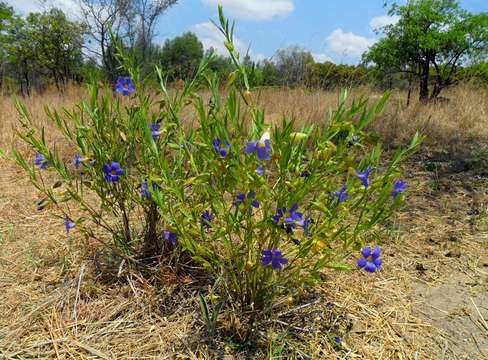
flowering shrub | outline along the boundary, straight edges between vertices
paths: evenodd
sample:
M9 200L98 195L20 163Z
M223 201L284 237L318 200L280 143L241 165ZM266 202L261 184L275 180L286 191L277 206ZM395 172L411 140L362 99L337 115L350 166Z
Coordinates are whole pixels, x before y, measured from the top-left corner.
M152 192L159 190L158 183L165 180L154 170L160 166L172 168L170 143L181 125L176 116L186 100L199 84L197 80L187 85L183 93L165 106L160 106L160 111L150 111L155 102L144 94L137 69L128 66L130 76L118 78L114 93L106 89L99 89L98 85L91 85L89 98L72 110L64 110L62 114L55 110L48 110L47 114L52 123L62 132L73 153L68 155L68 159L46 140L44 129L37 129L27 108L18 101L17 106L21 116L21 127L18 134L35 152L34 167L30 166L30 161L17 150L13 151L15 159L27 172L36 188L46 196L38 210L44 209L50 203L55 205L69 221L65 222L67 232L75 228L90 239L94 239L116 250L120 256L132 259L155 258L171 251L176 244L176 234L166 232L157 207L152 198ZM46 181L45 172L56 172L56 181L54 185ZM107 241L106 236L100 236L97 226L112 235L112 241ZM200 80L207 64L204 60L195 78ZM82 211L72 215L73 204ZM175 116L172 120L168 114L173 112ZM160 124L165 118L164 127Z
M33 184L63 211L67 234L76 226L89 237L97 239L93 223L113 235L112 246L132 259L145 255L157 256L176 250L187 253L219 280L222 297L241 307L252 325L259 315L269 311L277 296L287 296L303 285L320 281L323 269L350 269L351 260L344 261L367 244L377 242L381 225L402 203L406 184L401 178L399 164L417 148L420 138L417 134L408 148L399 151L387 162L381 162L381 145L364 130L382 109L388 98L388 93L376 104L370 107L366 99L347 103L347 91L342 92L337 108L326 122L296 129L293 121L285 118L279 126L268 124L264 112L254 103L246 71L233 44L233 28L220 10L220 29L236 69L230 78L225 97L221 93L219 80L206 69L212 56L203 60L193 79L180 91L169 92L159 69L162 99L154 100L144 92L137 72L126 58L129 76L118 79L115 96L91 86L89 98L72 111L48 111L49 116L73 147L72 161L65 161L55 148L48 145L43 132L35 128L26 108L19 103L23 129L19 134L36 152L35 169L18 151L14 151L16 161L29 173ZM381 270L380 248L364 247L356 266L370 272ZM45 171L54 171L61 180L48 187L41 174ZM183 120L182 110L192 103L194 107L194 121ZM75 202L84 215L75 220L67 206ZM212 96L208 102L197 92L206 83Z
M285 118L279 126L267 125L265 113L254 104L247 83L246 69L241 65L233 44L231 27L221 13L220 29L226 37L226 45L237 69L236 74L242 87L230 87L227 97L223 97L214 78L208 80L212 92L209 108L199 96L195 101L198 117L195 127L179 133L179 141L172 146L179 149L177 167L170 170L161 167L156 171L165 178L162 191L155 192L155 201L164 220L178 235L178 245L192 254L194 259L223 281L226 297L242 307L242 311L250 315L250 324L264 310L270 310L275 297L287 295L304 284L320 281L323 269L351 269L343 259L360 250L364 245L378 241L380 225L402 204L406 183L401 178L399 164L415 150L421 138L416 135L408 148L396 152L389 162L381 161L381 145L364 130L382 109L388 98L388 93L371 108L364 99L347 104L347 92L342 93L338 107L327 123L296 129L293 122ZM381 270L380 249L372 251L365 247L357 266L370 272ZM243 122L239 94L248 106L251 119L249 125Z

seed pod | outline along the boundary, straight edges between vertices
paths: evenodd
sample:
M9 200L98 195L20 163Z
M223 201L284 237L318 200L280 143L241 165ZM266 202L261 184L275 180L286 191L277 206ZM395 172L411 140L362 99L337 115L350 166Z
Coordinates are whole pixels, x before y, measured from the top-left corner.
M246 102L249 103L253 100L252 99L251 95L252 95L251 91L247 90L243 93L243 96Z

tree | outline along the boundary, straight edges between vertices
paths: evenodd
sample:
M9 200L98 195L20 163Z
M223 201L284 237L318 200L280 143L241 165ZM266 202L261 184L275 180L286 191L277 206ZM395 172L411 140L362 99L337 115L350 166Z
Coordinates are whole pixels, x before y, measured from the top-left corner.
M117 75L117 62L112 51L114 46L111 42L111 33L128 47L137 51L138 59L141 66L145 68L150 58L149 54L154 36L154 29L160 16L170 7L177 3L177 0L78 0L82 15L89 30L90 40L94 41L97 46L87 46L86 50L100 59L105 72L110 80L114 80Z
M88 30L88 45L85 50L99 60L109 80L114 80L117 74L117 65L111 51L113 48L110 37L110 30L117 36L121 36L126 37L130 35L129 27L127 23L127 15L130 8L130 0L78 0L83 20ZM94 41L95 46L91 45Z
M82 63L83 27L78 23L68 20L63 11L54 8L43 13L31 13L27 18L27 25L29 29L29 36L34 45L37 56L36 60L39 65L47 70L54 81L58 89L69 80L75 80L78 76Z
M160 16L169 8L177 3L177 0L132 0L130 6L129 12L132 16L128 19L128 23L132 25L132 28L136 28L137 44L139 51L141 64L146 65L149 55L148 53L150 50L154 36L154 29Z
M265 60L262 64L263 85L268 86L275 86L280 84L280 76L275 64L271 61L267 60Z
M419 96L421 101L435 100L442 90L456 82L460 65L486 52L488 48L488 13L472 14L462 9L456 0L411 0L405 5L393 4L388 14L399 16L398 23L386 26L383 30L386 36L372 46L363 56L363 62L368 63L375 63L386 74L403 73L410 75L410 81L419 80ZM432 91L429 89L432 82L434 83Z
M6 45L7 34L8 30L11 26L11 25L14 20L14 15L13 8L9 6L4 2L0 2L0 61L1 71L0 86L2 86L4 82L4 77L6 65L7 58Z
M287 48L278 50L276 56L276 66L283 85L303 85L306 80L307 67L315 62L314 61L313 57L309 51L298 46L294 46Z
M5 45L8 61L20 85L20 91L22 95L30 95L31 81L31 73L36 66L35 45L33 42L27 23L24 19L16 15L8 28Z
M182 35L166 41L161 51L160 60L162 68L166 71L170 79L171 80L182 79L186 79L192 76L204 55L203 45L195 34L188 32Z

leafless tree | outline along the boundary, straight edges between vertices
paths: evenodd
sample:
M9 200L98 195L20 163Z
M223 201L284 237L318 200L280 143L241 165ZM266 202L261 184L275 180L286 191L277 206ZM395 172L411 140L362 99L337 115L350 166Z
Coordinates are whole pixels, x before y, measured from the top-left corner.
M110 30L129 47L133 48L137 47L141 64L146 64L148 52L155 34L155 27L160 16L170 7L177 3L178 0L78 0L83 20L87 24L89 38L95 43L95 46L88 46L86 50L100 59L104 68L110 75L114 74L116 65L113 55L113 45L110 40Z
M147 54L155 34L154 30L158 20L163 13L172 6L176 4L178 0L132 0L131 5L132 21L136 23L131 26L137 29L137 41L140 48L141 62L145 63L147 58Z
M100 60L104 69L109 75L113 75L115 71L115 65L112 53L112 45L110 39L110 29L118 37L123 38L128 35L122 31L127 29L127 14L130 10L131 4L131 0L78 0L82 18L86 26L89 39L86 50L92 54ZM91 47L92 40L96 45Z

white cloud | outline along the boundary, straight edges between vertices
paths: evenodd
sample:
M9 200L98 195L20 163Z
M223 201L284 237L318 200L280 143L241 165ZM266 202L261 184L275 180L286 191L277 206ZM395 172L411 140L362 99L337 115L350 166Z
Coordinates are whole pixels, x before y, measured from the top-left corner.
M372 18L369 24L372 30L379 30L385 26L390 25L396 24L399 20L401 16L395 15L391 15L393 16L387 15L383 15L381 16L377 16Z
M357 35L351 32L346 32L340 28L338 28L331 33L326 40L330 50L338 55L350 57L358 59L370 46L374 44L376 40Z
M294 4L293 0L202 0L205 4L216 7L219 4L223 5L225 11L233 16L249 20L268 20L277 16L285 16L294 10Z
M325 54L319 54L313 53L312 55L314 59L314 61L320 63L329 62L333 62L333 59L327 55Z
M50 0L46 1L34 0L7 0L7 3L10 5L16 10L23 14L27 14L31 12L39 12L53 7L58 8L64 11L71 17L78 13L79 13L79 7L75 0Z

